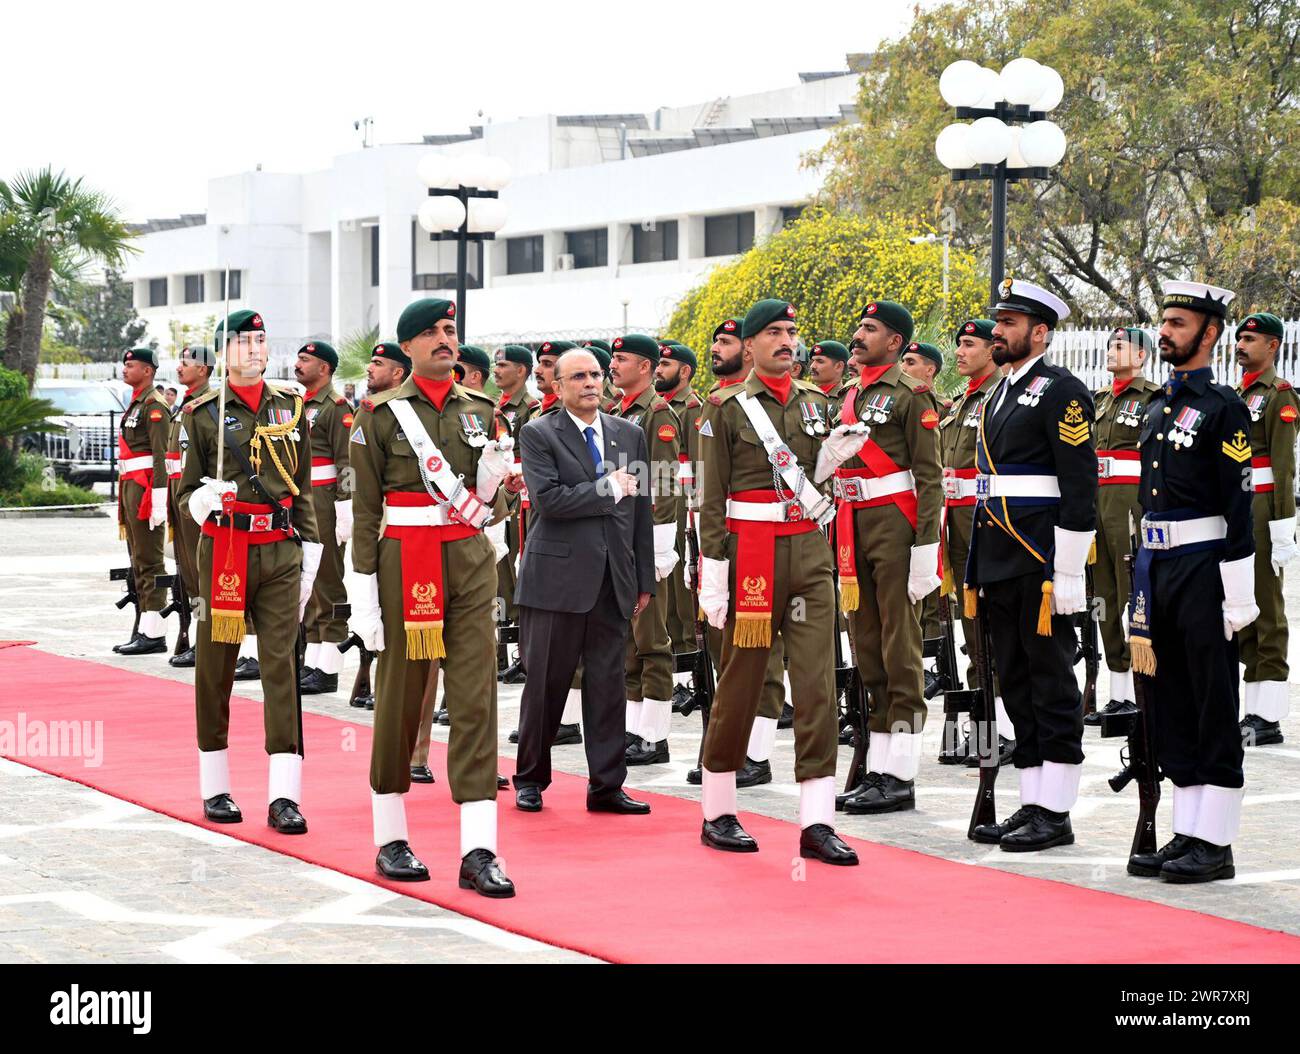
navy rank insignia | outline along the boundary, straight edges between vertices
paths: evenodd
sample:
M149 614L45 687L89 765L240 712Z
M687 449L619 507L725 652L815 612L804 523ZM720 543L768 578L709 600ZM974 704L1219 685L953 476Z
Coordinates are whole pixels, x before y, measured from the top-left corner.
M1223 454L1237 463L1244 463L1250 459L1252 453L1250 444L1243 430L1238 430L1234 436L1232 442L1224 441L1222 445Z
M1062 421L1058 423L1058 432L1060 440L1067 445L1078 446L1087 440L1089 436L1089 426L1080 403L1077 399L1071 401L1066 408Z

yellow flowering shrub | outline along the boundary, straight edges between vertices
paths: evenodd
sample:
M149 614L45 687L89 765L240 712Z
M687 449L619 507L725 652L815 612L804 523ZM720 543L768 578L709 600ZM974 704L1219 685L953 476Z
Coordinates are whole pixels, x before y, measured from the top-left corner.
M943 299L943 247L941 242L912 243L909 239L933 234L933 228L919 220L890 216L861 217L812 208L785 229L728 264L716 268L678 303L664 335L695 349L702 365L694 386L703 393L713 382L708 355L714 328L727 317L741 318L756 301L772 296L795 304L801 338L808 347L825 338L848 344L864 306L872 299L893 299L908 307L916 322L915 339L935 342L951 360L953 331L960 320L984 315L987 304L987 276L979 270L973 253L950 249L948 305Z

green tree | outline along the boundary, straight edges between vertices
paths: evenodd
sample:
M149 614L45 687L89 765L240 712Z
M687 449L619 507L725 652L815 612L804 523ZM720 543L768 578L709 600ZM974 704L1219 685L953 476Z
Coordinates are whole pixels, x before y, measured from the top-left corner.
M1241 241L1254 217L1283 203L1300 204L1300 109L1300 0L1090 0L955 0L919 12L906 34L880 48L859 89L860 124L845 126L808 163L826 169L823 197L834 206L867 214L885 209L922 216L953 234L956 245L987 252L989 208L988 182L953 183L933 153L935 135L955 118L938 93L938 76L951 61L966 57L997 69L1021 53L1055 67L1065 79L1065 98L1052 117L1068 135L1067 155L1048 180L1013 184L1009 197L1008 272L1051 286L1082 315L1150 321L1164 278L1195 276L1226 283L1230 273L1244 302L1265 302L1282 288L1272 267L1249 272L1231 268L1240 254L1220 252L1223 242ZM1300 309L1293 290L1272 308L1290 313Z
M379 342L379 330L377 325L366 329L359 329L346 336L336 349L339 355L339 365L335 375L340 380L356 381L363 377L372 356L373 347Z
M908 306L917 322L916 340L928 339L945 348L951 347L951 334L959 320L982 314L988 294L973 253L956 249L951 252L948 303L943 302L942 244L915 241L933 232L926 224L892 217L859 217L810 208L796 222L730 263L717 267L679 302L664 334L693 348L702 363L695 385L701 392L712 382L708 351L713 330L722 319L741 316L756 300L778 296L796 305L801 338L809 346L821 338L849 342L863 308L871 299L892 298Z
M125 351L137 345L147 329L146 323L136 316L132 284L121 278L119 273L109 269L102 284L91 284L74 281L55 281L54 286L55 298L64 310L57 322L57 332L60 340L81 350L91 361L118 362Z
M93 261L119 268L131 251L129 228L120 219L115 205L107 196L47 167L39 172L23 172L10 182L0 181L0 214L4 214L22 252L24 268L21 295L21 328L16 355L7 347L5 365L19 370L31 384L34 379L52 279L55 273L72 278Z

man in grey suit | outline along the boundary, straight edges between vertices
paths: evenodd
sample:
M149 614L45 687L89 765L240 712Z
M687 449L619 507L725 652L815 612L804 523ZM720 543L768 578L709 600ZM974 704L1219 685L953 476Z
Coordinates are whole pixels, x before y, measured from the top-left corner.
M531 505L529 528L520 562L514 601L519 609L520 643L528 676L522 697L515 787L517 807L533 813L542 809L542 793L552 780L550 750L575 670L582 663L582 722L589 773L587 810L641 815L650 811L649 804L633 800L622 790L626 774L624 656L631 619L647 605L655 590L653 519L648 481L648 453L644 432L638 425L599 412L603 372L596 358L586 350L570 350L561 355L555 366L555 381L562 404L560 411L530 420L519 432L520 456Z

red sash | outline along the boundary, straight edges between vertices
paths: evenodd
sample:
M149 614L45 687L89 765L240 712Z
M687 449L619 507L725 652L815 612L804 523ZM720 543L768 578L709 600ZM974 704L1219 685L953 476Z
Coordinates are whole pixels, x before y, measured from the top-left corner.
M152 510L153 467L120 473L119 482L131 481L140 485L144 492L141 499L137 515L138 520L148 520ZM119 434L118 453L119 463L135 457L152 456L150 451L131 451L124 437ZM119 489L119 522L124 522L123 507L121 503L124 496Z
M385 526L384 537L399 540L403 590L403 615L406 634L406 658L412 660L433 660L445 658L444 629L445 614L442 545L446 542L457 541L480 533L478 529L462 524L451 524L444 526L394 526ZM385 494L385 504L391 507L431 507L437 504L428 493L390 491Z
M727 529L737 536L736 571L736 612L733 644L737 647L770 648L774 595L775 538L803 534L818 530L816 520L801 519L785 523L728 519L726 523ZM729 493L729 499L736 502L752 502L768 504L793 498L793 494L786 490L748 490Z
M266 544L289 539L291 534L282 530L247 530L235 528L233 519L219 526L210 520L205 521L201 528L203 534L214 539L211 571L210 638L213 642L240 644L246 633L245 615L247 600L247 566L249 546ZM246 514L254 518L254 527L269 527L272 506L260 503L250 503L226 500L223 504L222 515ZM286 497L280 502L285 508L292 508L292 497Z

